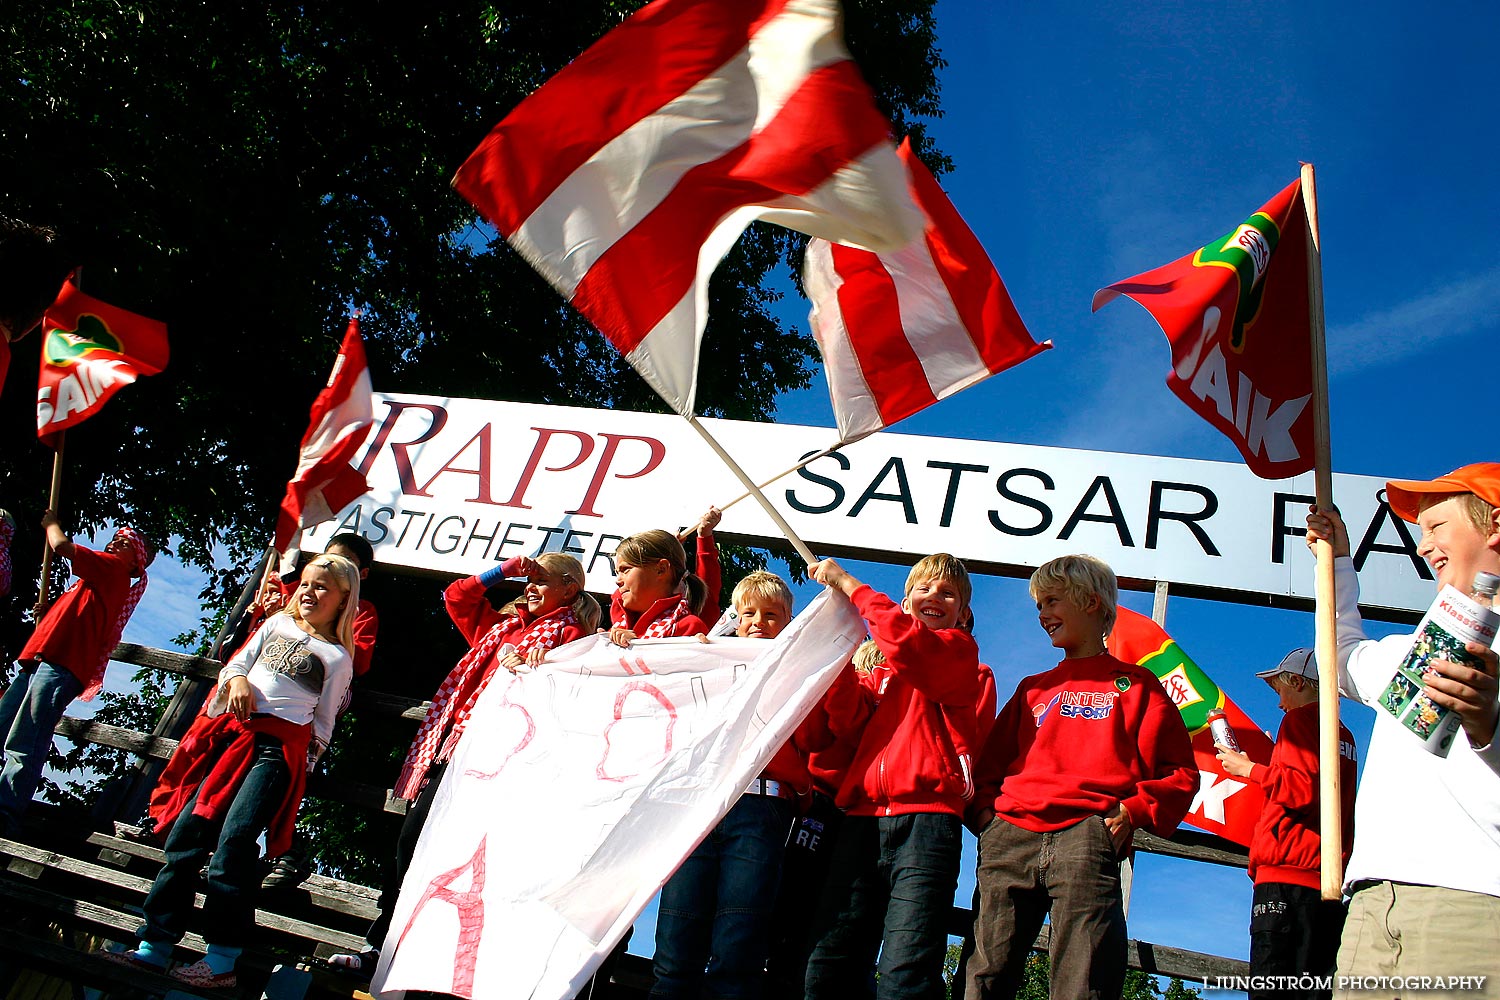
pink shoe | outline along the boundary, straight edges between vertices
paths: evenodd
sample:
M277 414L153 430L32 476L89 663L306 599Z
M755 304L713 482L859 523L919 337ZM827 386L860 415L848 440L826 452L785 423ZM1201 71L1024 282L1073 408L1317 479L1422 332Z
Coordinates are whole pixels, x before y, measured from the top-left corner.
M172 977L189 985L201 988L231 988L237 986L237 974L234 970L216 975L206 961L201 960L191 965L174 969L169 973Z
M143 960L135 950L117 952L100 949L91 953L92 957L100 959L116 964L160 974L166 974L166 967Z

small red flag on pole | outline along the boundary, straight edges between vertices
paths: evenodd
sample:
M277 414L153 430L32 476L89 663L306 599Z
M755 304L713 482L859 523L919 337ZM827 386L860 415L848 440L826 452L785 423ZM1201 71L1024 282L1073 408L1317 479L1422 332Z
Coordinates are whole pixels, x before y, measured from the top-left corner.
M350 464L353 457L363 443L373 422L372 390L357 318L351 319L329 380L311 408L309 426L302 439L297 470L287 486L276 526L275 548L284 555L299 544L302 529L332 518L343 507L369 489L366 479Z

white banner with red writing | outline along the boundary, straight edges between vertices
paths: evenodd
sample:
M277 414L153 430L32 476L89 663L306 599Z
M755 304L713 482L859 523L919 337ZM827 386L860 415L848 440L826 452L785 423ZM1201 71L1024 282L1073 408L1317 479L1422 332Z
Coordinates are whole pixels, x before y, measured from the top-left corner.
M703 643L693 638L641 641L626 650L599 636L561 647L535 673L499 674L482 695L442 781L401 891L371 989L382 998L422 989L466 997L563 1000L576 994L655 893L706 832L719 821L825 691L866 633L864 624L845 597L825 591L774 642L730 637Z

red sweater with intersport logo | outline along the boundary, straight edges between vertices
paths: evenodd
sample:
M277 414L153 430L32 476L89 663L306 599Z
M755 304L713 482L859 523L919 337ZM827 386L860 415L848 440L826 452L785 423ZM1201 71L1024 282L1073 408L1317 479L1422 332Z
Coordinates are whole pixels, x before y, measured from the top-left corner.
M1178 711L1152 672L1105 654L1093 657L1064 660L1052 670L1025 678L998 717L976 768L976 805L992 804L996 815L1034 833L1065 829L1090 816L1107 814L1123 801L1133 825L1167 837L1187 813L1200 780L1188 733Z

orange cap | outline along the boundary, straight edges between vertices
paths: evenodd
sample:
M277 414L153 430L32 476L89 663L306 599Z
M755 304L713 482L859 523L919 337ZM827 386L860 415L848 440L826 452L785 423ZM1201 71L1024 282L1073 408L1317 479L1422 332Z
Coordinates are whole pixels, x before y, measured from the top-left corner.
M1394 513L1406 521L1416 523L1422 495L1472 493L1493 506L1500 507L1500 463L1488 462L1468 465L1430 481L1410 480L1391 480L1386 485L1387 502Z

